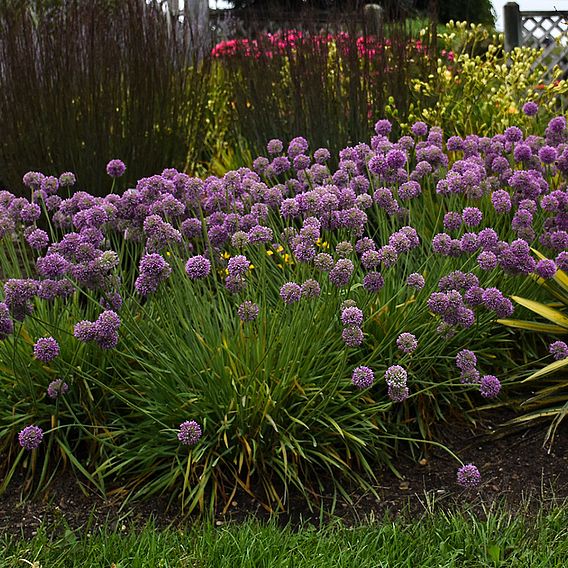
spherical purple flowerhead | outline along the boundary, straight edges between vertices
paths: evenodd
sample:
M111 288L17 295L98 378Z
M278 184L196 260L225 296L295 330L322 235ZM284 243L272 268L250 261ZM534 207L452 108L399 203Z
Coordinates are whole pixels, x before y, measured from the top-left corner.
M63 172L59 177L59 185L62 187L69 187L73 186L76 182L76 176L71 172Z
M374 374L372 370L368 367L364 366L359 366L354 369L351 380L352 384L357 388L362 389L368 388L372 386L374 382Z
M483 215L481 211L476 207L465 207L462 213L462 218L465 225L469 227L474 227L478 226L481 222Z
M251 264L247 257L243 255L237 255L231 258L230 257L227 267L227 269L230 275L241 276L247 273Z
M2 302L0 304L0 340L4 339L9 335L13 333L14 328L12 318L11 318L8 306Z
M55 399L59 398L67 393L69 388L68 384L61 379L57 379L49 383L47 390L47 394L50 398Z
M480 483L481 479L480 473L478 469L475 465L471 464L467 464L459 468L457 472L457 481L461 486L466 487L472 487L476 486Z
M415 351L418 345L417 339L412 333L404 333L400 334L396 341L397 346L399 350L406 354L411 353Z
M505 130L504 135L507 141L512 142L517 142L521 140L522 140L523 136L521 129L515 126L511 126L513 127L509 127Z
M456 366L463 371L474 368L477 364L477 359L475 354L472 350L464 349L457 353L456 360Z
M385 375L385 380L388 385L405 386L408 378L406 370L402 366L398 365L393 365L386 370Z
M271 139L267 144L267 149L268 153L273 155L281 153L283 150L283 143L281 140L277 139Z
M475 384L480 382L480 374L478 370L472 367L467 369L462 370L460 374L460 382L463 384Z
M568 358L568 346L565 342L561 341L555 341L549 345L549 352L553 355L555 360L562 360Z
M425 280L423 276L419 273L412 273L407 277L406 284L408 287L413 288L419 290L423 289L425 285Z
M411 129L412 133L416 136L425 136L428 132L428 127L425 122L417 121L412 125Z
M556 274L557 270L557 266L553 260L546 259L542 259L537 262L535 271L537 275L544 279L549 279L553 278Z
M546 164L550 164L554 163L557 157L557 152L555 147L549 146L543 146L538 153L539 158L542 162Z
M139 265L139 275L135 282L135 287L138 293L145 296L156 291L160 283L168 278L171 273L171 268L161 255L155 253L143 255Z
M363 285L364 289L371 293L377 293L383 288L384 284L384 278L380 272L368 272L363 279Z
M38 339L34 346L34 355L36 359L45 363L49 362L55 358L60 354L60 349L58 344L56 340L52 337L47 337Z
M33 189L37 189L40 185L45 176L39 172L28 171L23 177L23 184L27 187Z
M120 177L125 173L126 167L124 163L119 159L114 159L109 161L106 167L106 171L109 176L115 178Z
M21 430L18 437L20 446L25 449L30 451L38 448L42 442L43 436L43 431L41 428L34 425L30 425Z
M498 378L493 375L486 375L481 378L480 385L480 394L485 398L492 398L497 397L501 389L501 384Z
M357 307L348 307L343 309L341 313L341 321L344 326L361 326L363 322L364 317L363 313L361 309Z
M200 425L196 421L193 420L189 421L185 421L179 425L179 431L177 437L182 444L190 446L196 445L202 435L202 430Z
M35 229L27 235L26 240L29 246L37 250L40 250L46 247L49 243L49 237L45 230L39 229Z
M409 396L409 390L408 386L404 385L392 384L388 384L388 395L390 399L394 402L404 402Z
M478 255L477 260L478 264L482 270L486 270L487 271L496 268L498 261L497 256L493 252L489 251L483 251Z
M339 287L346 286L350 280L354 270L354 266L351 260L341 258L343 259L339 259L329 274L330 281L336 286Z
M240 305L237 310L239 318L244 322L248 322L256 320L259 314L259 306L252 302L247 300Z
M561 251L557 256L555 260L558 269L563 271L568 272L568 252L566 251Z
M314 267L318 270L325 272L331 271L334 265L334 261L332 256L327 253L318 253L313 260Z
M185 270L188 276L193 280L207 277L211 270L211 264L208 259L201 255L197 255L188 259L185 268Z
M301 294L302 298L313 299L319 297L321 292L321 288L318 282L314 279L307 279L301 286Z
M376 134L380 136L384 136L388 135L391 131L392 129L392 125L390 121L386 119L381 119L375 123L375 130Z
M281 287L280 292L280 296L284 302L289 305L296 302L300 300L301 296L301 287L297 283L291 282L287 282Z
M566 118L563 116L558 116L551 119L548 124L548 129L555 134L559 134L563 132L566 128Z
M342 339L348 347L356 347L362 344L364 339L364 334L360 327L356 326L348 326L343 329L342 334Z
M527 116L533 116L537 114L538 110L538 104L534 102L530 101L526 103L525 103L522 108L523 113Z
M501 214L506 213L510 211L512 206L510 194L506 191L502 189L493 192L491 196L491 200L494 208L496 212Z

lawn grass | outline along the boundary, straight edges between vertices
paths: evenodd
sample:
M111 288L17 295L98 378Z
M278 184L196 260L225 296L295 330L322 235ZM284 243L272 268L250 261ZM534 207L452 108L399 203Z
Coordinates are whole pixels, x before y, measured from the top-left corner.
M44 526L32 540L0 537L0 567L32 566L36 568L103 567L125 568L130 567L300 568L347 567L367 568L390 567L484 567L488 566L527 567L561 567L568 556L568 504L531 516L521 512L515 515L502 511L489 511L481 517L473 512L437 512L426 515L421 519L376 520L354 528L331 524L322 529L306 526L298 530L278 527L275 523L261 524L256 521L218 527L210 524L197 524L187 530L173 529L157 530L151 523L140 531L114 532L107 528L91 532L85 531L57 530L57 537Z

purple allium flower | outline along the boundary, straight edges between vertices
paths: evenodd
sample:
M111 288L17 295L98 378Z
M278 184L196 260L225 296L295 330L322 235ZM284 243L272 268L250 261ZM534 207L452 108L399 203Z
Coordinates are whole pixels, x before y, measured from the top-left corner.
M476 384L480 382L480 374L478 370L473 367L467 369L461 370L460 377L460 382L463 384Z
M516 162L527 162L531 159L532 155L532 151L531 147L526 144L520 143L515 146L513 155Z
M161 255L155 253L144 255L140 261L139 268L139 275L135 282L135 288L142 296L146 296L156 291L160 283L166 280L171 275L171 268Z
M381 260L381 256L379 252L375 250L368 250L362 254L361 261L362 265L365 269L370 270L375 268L379 265Z
M494 287L490 287L485 289L482 296L483 302L488 309L493 310L497 309L500 304L504 298L502 292L498 289Z
M388 167L394 170L397 170L406 164L407 158L406 153L400 150L394 149L387 153L386 158L386 162Z
M348 284L350 280L354 270L354 266L350 259L339 259L329 274L330 281L337 287L342 287Z
M326 148L318 148L318 149L314 151L313 157L315 162L319 164L325 164L331 157L330 151Z
M11 318L8 306L4 303L0 301L0 340L5 339L8 335L12 334L14 329L13 322Z
M126 167L124 163L119 159L114 159L109 161L106 167L106 173L111 177L116 178L120 177L125 173Z
M388 384L388 390L387 388L388 397L394 402L400 403L405 401L409 396L409 390L408 386L404 385L394 384Z
M528 101L523 105L522 109L523 113L527 116L533 116L537 114L538 110L538 104L534 102L530 101Z
M59 398L67 393L69 388L68 384L61 379L57 379L49 383L47 390L47 394L50 398L55 399Z
M428 132L428 127L424 122L418 121L412 125L411 129L412 133L416 136L426 136Z
M314 267L320 271L327 272L331 271L334 266L334 261L332 256L327 253L318 253L313 260Z
M457 230L461 227L462 221L462 216L458 212L454 211L449 211L444 215L443 224L445 229L449 231L453 231ZM437 237L440 235L444 235L444 233L440 233Z
M539 276L544 279L549 279L553 278L556 274L557 270L557 266L553 260L543 259L538 261L536 265L535 272Z
M363 332L360 327L356 326L350 326L343 329L342 334L342 339L347 346L351 347L355 347L361 345L363 341L364 337Z
M386 119L381 119L375 123L375 127L374 128L377 135L382 136L386 136L390 133L392 129L392 125L390 121Z
M388 385L405 386L408 378L407 372L402 366L398 365L393 365L388 368L385 373L385 380Z
M36 449L40 446L43 438L43 431L40 427L33 425L29 425L20 431L18 437L20 446L25 449L29 451Z
M28 171L23 177L22 181L25 186L32 189L40 187L42 181L45 176L39 172Z
M407 277L406 281L406 285L411 288L418 290L424 289L425 284L425 280L423 276L419 273L412 273Z
M465 371L474 368L477 364L477 359L475 354L472 350L464 349L457 353L455 361L457 366L460 370Z
M399 350L406 354L409 354L415 351L418 346L418 343L416 338L413 334L405 332L405 333L400 334L396 341L397 346Z
M386 268L390 267L394 265L398 259L398 253L395 247L390 245L385 245L378 250L379 257L381 261Z
M462 213L462 217L464 224L468 227L477 227L481 222L483 215L481 211L476 207L466 207Z
M492 398L497 397L501 389L501 384L498 378L493 375L486 375L481 378L480 385L480 394L485 398Z
M558 269L563 271L568 272L568 252L566 251L561 251L557 256L555 260Z
M301 287L297 283L291 282L287 282L281 287L280 292L280 296L284 303L289 305L299 301L301 297Z
M35 358L42 362L47 363L57 357L60 353L60 349L58 344L56 340L52 337L47 337L38 339L34 346L34 354Z
M288 153L289 157L293 159L296 156L307 152L309 147L308 143L306 139L302 137L296 137L291 140L288 147Z
M498 262L497 256L493 252L489 251L483 251L478 255L477 260L478 264L482 270L488 271L493 269L497 266Z
M236 274L229 274L225 280L225 288L233 294L237 294L245 290L247 283L245 276Z
M73 186L76 182L76 176L71 172L63 172L59 177L59 185L62 187L69 187Z
M457 480L458 484L464 487L468 488L477 486L481 480L480 472L476 466L472 464L468 464L459 468L457 472Z
M28 223L32 223L36 221L41 215L41 208L35 203L28 203L21 208L20 213L20 217L23 222Z
M189 421L185 421L179 425L179 431L177 437L180 442L185 445L192 446L196 444L200 439L202 435L202 430L200 425L196 421L193 420Z
M242 276L248 272L251 264L247 257L243 255L237 255L231 258L230 257L227 267L227 269L230 275Z
M361 326L363 322L364 317L363 312L360 308L356 307L348 307L343 309L341 313L341 321L344 326Z
M272 155L281 153L283 150L283 143L281 140L277 139L271 139L267 144L267 152Z
M207 277L211 270L211 264L208 259L201 255L197 255L188 259L185 268L185 270L188 276L193 280Z
M342 258L344 258L352 254L353 252L353 246L347 241L340 241L336 246L335 251L338 256Z
M539 149L538 155L540 160L545 164L553 164L557 158L557 151L554 147L546 145Z
M509 127L505 130L504 135L507 141L512 142L517 142L521 140L522 140L523 136L521 129L515 126L511 126L513 127Z
M256 320L259 314L259 306L252 302L247 300L240 305L237 310L239 318L244 322L250 322Z
M555 341L549 345L549 352L553 355L555 360L562 360L568 358L568 346L565 342L561 341Z
M372 370L368 367L364 366L359 366L354 369L351 380L352 384L357 388L362 389L368 388L372 386L374 382L374 374Z
M370 272L364 276L363 281L363 286L365 290L372 293L376 293L380 291L384 285L384 279L381 273L377 272Z
M493 192L491 196L491 200L494 208L496 212L501 214L506 213L510 211L512 206L511 202L511 198L508 192L501 189Z
M96 335L94 326L94 322L83 320L74 325L74 337L80 341L84 342L93 341Z
M566 128L566 118L563 116L557 116L550 120L548 124L548 128L552 133L557 134L561 134Z
M35 229L27 235L26 240L29 246L37 250L40 250L46 247L49 243L49 237L46 231L39 229Z
M301 286L301 294L302 298L312 299L319 297L321 292L321 288L318 282L314 279L307 279Z

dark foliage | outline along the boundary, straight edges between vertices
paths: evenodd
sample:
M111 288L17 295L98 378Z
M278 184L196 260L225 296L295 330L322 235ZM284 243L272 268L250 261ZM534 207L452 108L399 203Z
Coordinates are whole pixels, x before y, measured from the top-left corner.
M138 0L106 1L68 0L63 5L28 2L3 3L0 16L0 182L17 192L23 174L30 169L54 175L69 170L76 172L80 188L103 194L109 187L104 166L110 158L120 158L128 165L126 179L131 182L167 167L176 167L191 170L199 160L206 159L204 145L210 73L208 60L197 63L195 45L184 25L172 26L163 12Z

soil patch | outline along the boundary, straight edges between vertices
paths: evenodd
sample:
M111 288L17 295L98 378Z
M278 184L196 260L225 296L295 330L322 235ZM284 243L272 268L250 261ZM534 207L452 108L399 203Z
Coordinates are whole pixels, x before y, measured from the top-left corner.
M334 508L331 496L322 496L320 504L311 510L297 494L290 497L288 511L278 516L280 523L296 525L305 522L319 523L338 518L350 526L372 518L393 517L405 512L415 517L439 508L455 510L465 507L482 515L495 504L505 505L513 514L518 510L535 512L540 508L565 502L568 498L568 420L558 431L552 448L543 448L546 426L542 425L514 431L503 431L496 428L503 420L503 411L497 415L485 415L476 427L447 425L440 433L440 440L466 463L476 463L482 475L481 485L473 490L463 490L456 482L457 463L442 449L430 446L424 454L413 459L403 456L395 463L401 478L387 470L379 472L378 499L372 495L353 492L348 499L337 500ZM175 504L167 508L167 498L156 498L124 507L119 500L107 500L95 495L86 495L74 477L63 472L42 495L34 499L22 498L23 479L16 478L0 498L0 534L10 534L26 538L34 535L41 524L54 529L92 531L105 524L118 531L136 529L152 519L158 527L178 526L194 522L194 518L184 519ZM269 514L259 503L243 492L236 495L226 513L217 512L215 522L218 526L249 518L268 519Z

